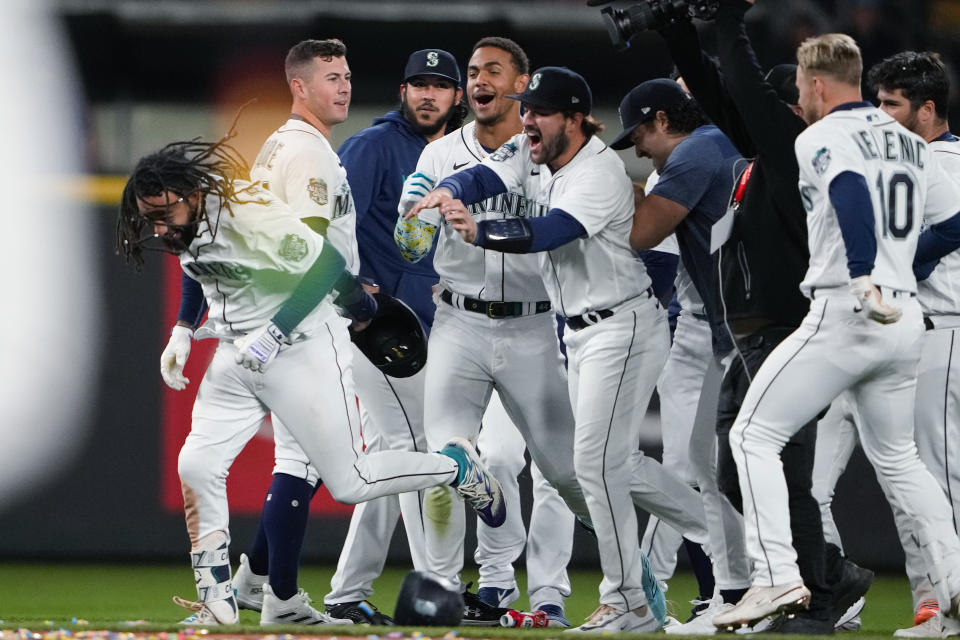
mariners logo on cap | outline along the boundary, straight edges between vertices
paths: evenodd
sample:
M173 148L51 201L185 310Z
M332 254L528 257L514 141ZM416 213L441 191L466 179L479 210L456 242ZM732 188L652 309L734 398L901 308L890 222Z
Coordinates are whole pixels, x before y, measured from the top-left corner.
M426 66L431 67L436 67L439 62L439 57L437 51L431 51L427 53Z
M541 75L540 73L536 73L532 78L529 85L529 90L533 91L537 89L540 83Z

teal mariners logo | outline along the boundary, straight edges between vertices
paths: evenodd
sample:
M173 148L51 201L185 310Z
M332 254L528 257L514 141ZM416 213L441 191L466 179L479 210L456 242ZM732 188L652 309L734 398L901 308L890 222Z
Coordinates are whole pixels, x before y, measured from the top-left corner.
M503 145L495 152L489 158L494 161L501 162L505 161L515 155L518 149L515 143L509 142Z
M541 73L536 73L531 79L529 85L529 89L534 92L539 86L541 78Z
M431 51L427 53L426 60L426 66L431 67L436 67L439 62L439 57L437 51Z
M307 187L309 198L322 207L328 203L328 191L326 183L324 180L316 178L310 178Z
M280 257L292 262L299 262L306 256L308 251L306 240L300 236L295 234L286 234L280 244L278 253Z
M816 152L812 162L814 168L818 175L825 173L829 165L831 158L830 150L826 147L823 147Z

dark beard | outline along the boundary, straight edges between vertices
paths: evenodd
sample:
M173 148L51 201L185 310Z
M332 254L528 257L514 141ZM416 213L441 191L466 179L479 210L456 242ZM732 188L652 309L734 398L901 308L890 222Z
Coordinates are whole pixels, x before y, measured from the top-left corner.
M550 143L544 145L543 154L543 159L542 164L549 165L567 150L569 146L569 139L566 135L565 131L561 129L556 138L550 141Z
M416 132L423 136L428 138L436 134L445 128L447 123L452 116L457 105L453 104L440 118L434 125L427 125L422 123L417 119L416 114L405 100L401 101L400 110L404 118Z

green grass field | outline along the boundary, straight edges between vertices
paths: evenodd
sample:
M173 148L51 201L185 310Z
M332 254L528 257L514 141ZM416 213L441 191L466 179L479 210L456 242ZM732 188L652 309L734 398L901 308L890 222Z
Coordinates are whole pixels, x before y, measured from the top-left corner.
M140 631L175 631L177 622L188 613L171 603L171 596L177 594L189 599L195 597L192 574L188 566L14 564L0 566L0 630L26 628L37 631L49 629ZM879 576L868 596L868 603L863 615L863 629L855 634L859 638L889 638L895 629L909 625L912 617L908 585L905 578ZM566 603L567 615L575 624L591 613L597 604L598 573L589 571L575 571L570 574L574 594ZM376 594L370 599L386 612L391 613L405 569L388 569L375 585ZM667 597L671 604L671 613L684 619L689 609L687 602L696 594L693 578L682 573L671 581ZM307 568L301 572L301 585L312 594L321 610L323 595L328 589L333 568ZM460 636L480 638L501 638L514 637L545 638L558 637L555 630L528 631L480 629L474 627L459 629ZM241 611L241 625L224 629L232 634L259 633L257 613ZM384 633L384 628L357 627L353 629L337 627L338 635ZM272 634L282 631L316 634L317 628L280 627L271 629ZM529 605L524 598L515 606L525 608ZM85 620L87 624L75 625L74 619ZM521 574L521 589L526 578Z

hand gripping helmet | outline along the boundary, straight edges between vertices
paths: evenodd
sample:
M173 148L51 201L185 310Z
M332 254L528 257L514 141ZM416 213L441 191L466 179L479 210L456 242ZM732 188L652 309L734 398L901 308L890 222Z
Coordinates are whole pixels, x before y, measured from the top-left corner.
M370 361L385 374L392 377L403 378L412 376L421 370L425 364L427 356L427 342L424 330L416 314L401 300L382 293L374 293L379 308L371 322L363 331L351 332L351 339Z

